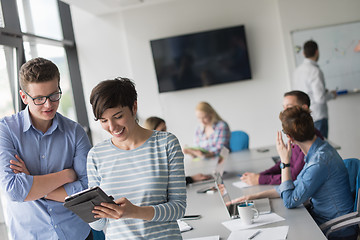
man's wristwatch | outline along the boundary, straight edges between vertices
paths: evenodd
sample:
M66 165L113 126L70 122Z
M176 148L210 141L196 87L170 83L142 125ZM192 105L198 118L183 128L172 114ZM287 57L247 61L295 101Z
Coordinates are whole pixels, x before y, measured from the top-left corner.
M280 164L280 168L283 169L287 167L290 167L290 163L286 164L282 162Z

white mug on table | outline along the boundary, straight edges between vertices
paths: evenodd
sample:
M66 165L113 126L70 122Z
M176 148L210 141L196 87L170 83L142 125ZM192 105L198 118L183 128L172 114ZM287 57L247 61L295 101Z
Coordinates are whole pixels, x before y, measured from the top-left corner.
M238 210L241 220L244 224L249 225L253 223L253 220L259 217L259 213L257 209L255 208L253 203L249 203L245 202L238 205Z

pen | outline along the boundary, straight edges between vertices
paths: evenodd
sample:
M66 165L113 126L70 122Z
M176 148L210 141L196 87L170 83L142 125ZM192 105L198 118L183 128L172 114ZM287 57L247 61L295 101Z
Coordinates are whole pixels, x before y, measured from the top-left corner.
M259 230L256 232L248 238L249 240L254 239L257 235L261 233L261 230Z

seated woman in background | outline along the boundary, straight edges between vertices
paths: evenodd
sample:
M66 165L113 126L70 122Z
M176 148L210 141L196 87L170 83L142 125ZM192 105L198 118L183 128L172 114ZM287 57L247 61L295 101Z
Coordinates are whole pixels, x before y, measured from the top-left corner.
M211 157L218 156L223 146L229 148L230 130L228 125L217 113L208 102L200 102L196 107L196 116L201 124L196 129L194 142L195 146L193 147L186 148L183 150L185 154L189 154L195 157Z
M165 131L167 130L166 121L161 118L154 116L147 118L144 123L144 127L150 130ZM213 177L210 175L206 175L199 173L198 174L191 176L186 176L186 184L189 184L195 182L206 180L207 180Z
M283 131L289 139L286 145L283 141L280 130L277 134L276 144L277 150L281 160L281 184L275 189L241 197L233 201L233 203L260 198L272 198L281 197L286 208L294 208L304 203L310 199L310 205L308 209L317 224L319 225L325 222L353 211L354 200L350 191L349 178L347 170L342 159L334 148L330 144L316 136L313 120L309 111L298 106L287 109L280 113L279 117L282 123ZM291 180L291 167L290 163L291 151L291 143L298 145L305 155L305 165L295 181ZM356 227L349 227L330 234L330 239L357 239Z
M112 138L106 140L93 147L88 154L87 165L88 183L89 187L99 186L109 195L114 196L116 204L104 203L99 206L95 206L93 212L99 220L91 223L91 227L96 230L106 229L106 239L182 239L177 222L185 213L186 205L186 191L183 158L183 154L177 138L172 134L168 132L151 131L140 126L136 120L137 106L137 94L133 82L126 78L117 78L100 82L91 92L90 100L95 118L100 121L102 128L111 134Z

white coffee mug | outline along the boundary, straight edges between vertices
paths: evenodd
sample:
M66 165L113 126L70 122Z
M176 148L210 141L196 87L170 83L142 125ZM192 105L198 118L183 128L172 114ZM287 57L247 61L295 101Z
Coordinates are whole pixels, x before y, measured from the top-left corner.
M254 219L258 218L259 216L258 210L255 208L253 203L242 203L237 206L238 207L238 211L242 222L247 225L248 225L252 224Z

